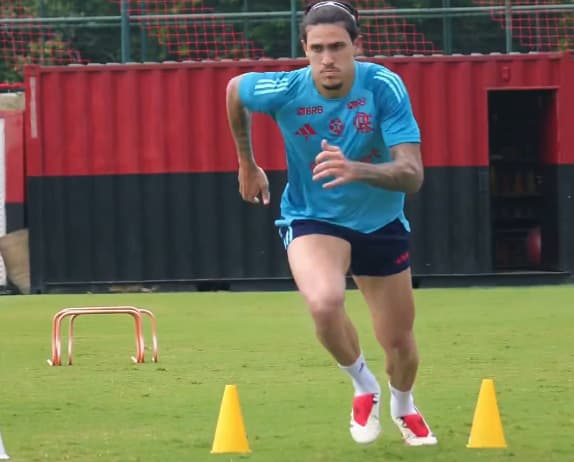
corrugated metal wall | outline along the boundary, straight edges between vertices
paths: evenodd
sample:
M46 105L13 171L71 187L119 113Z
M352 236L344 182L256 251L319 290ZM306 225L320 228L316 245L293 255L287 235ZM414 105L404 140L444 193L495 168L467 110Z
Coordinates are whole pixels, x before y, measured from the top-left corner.
M278 200L269 208L251 206L241 201L237 194L236 173L202 173L198 174L77 176L33 178L29 181L32 278L35 286L77 284L91 282L173 282L212 279L243 279L283 277L287 274L286 262L272 223L277 213ZM283 172L269 172L274 199L279 198Z
M232 76L252 70L288 70L306 65L302 60L248 62L117 65L53 68L30 67L27 71L27 160L31 225L32 282L39 291L47 285L73 282L285 277L290 274L272 224L284 180L285 161L278 130L269 118L257 115L253 135L256 158L272 174L273 208L267 211L242 204L237 193L235 152L225 116L225 86ZM489 272L491 268L488 169L488 91L492 89L535 88L558 88L558 131L560 142L553 161L558 164L574 164L574 137L571 122L574 118L574 64L570 55L544 54L534 55L393 58L380 61L404 77L422 132L426 180L422 193L407 202L413 224L414 272L422 274Z
M28 106L35 130L31 132L28 169L31 176L82 175L217 171L234 171L235 156L227 154L235 149L225 119L225 87L231 76L254 70L287 70L304 66L303 60L270 60L254 62L204 63L59 67L29 67L27 74L28 90L34 104ZM557 88L567 80L572 57L560 54L533 54L529 55L453 57L393 58L379 61L403 76L410 92L414 111L423 131L425 166L488 166L488 143L487 90L498 88ZM285 165L282 151L275 148L278 132L271 120L262 116L254 129L254 143L261 161L267 169L283 169ZM560 107L561 132L569 145L574 142L568 121L574 111L572 105L562 103ZM557 163L574 162L574 154L560 151ZM563 101L569 101L574 91L571 86L562 85Z
M28 167L30 176L51 176L223 172L235 171L236 167L233 142L229 133L225 113L225 90L227 82L234 75L257 68L255 64L191 64L113 65L80 67L28 68L27 78L31 125L28 154ZM257 125L253 140L264 168L275 170L285 168L283 153L276 143L279 131L268 117L258 116L264 122Z

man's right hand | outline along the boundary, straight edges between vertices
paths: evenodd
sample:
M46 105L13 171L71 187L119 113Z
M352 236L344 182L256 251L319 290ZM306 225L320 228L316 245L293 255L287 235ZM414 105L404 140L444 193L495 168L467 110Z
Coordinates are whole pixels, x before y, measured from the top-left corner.
M264 170L255 164L240 164L238 177L239 183L239 191L243 200L254 204L260 203L260 195L264 206L270 203L269 183Z

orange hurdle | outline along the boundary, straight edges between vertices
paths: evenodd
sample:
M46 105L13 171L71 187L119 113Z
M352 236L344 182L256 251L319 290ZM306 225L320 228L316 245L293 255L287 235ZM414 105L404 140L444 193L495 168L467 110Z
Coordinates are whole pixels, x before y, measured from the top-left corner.
M152 339L152 362L158 362L158 354L157 325L155 316L150 310L129 306L93 306L89 307L77 307L65 308L57 312L54 316L52 324L52 359L47 361L50 366L62 366L61 338L62 334L62 322L66 317L70 317L68 337L68 365L72 365L73 352L74 322L77 317L81 315L92 314L128 314L134 319L136 343L136 356L130 358L136 363L144 363L144 352L145 346L143 330L142 314L147 316L151 319Z

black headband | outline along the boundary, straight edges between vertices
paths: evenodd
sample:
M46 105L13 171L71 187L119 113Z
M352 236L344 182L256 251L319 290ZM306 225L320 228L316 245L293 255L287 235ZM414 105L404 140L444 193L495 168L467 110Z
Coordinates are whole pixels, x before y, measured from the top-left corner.
M322 1L308 6L305 11L305 15L310 12L325 6L332 6L341 9L350 15L354 22L356 23L358 19L358 15L356 10L350 6L344 3L336 1Z

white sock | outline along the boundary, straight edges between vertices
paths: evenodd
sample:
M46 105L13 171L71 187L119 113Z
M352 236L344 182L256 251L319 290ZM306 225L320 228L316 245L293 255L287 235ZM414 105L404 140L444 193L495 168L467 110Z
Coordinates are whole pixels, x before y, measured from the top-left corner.
M372 393L380 393L380 387L374 374L369 369L362 353L361 353L356 361L349 366L343 366L339 364L340 368L345 371L351 376L355 392L355 396Z
M412 389L408 391L402 391L398 390L392 386L389 381L389 388L391 397L390 400L390 411L392 417L401 417L417 413L414 403L414 399Z

